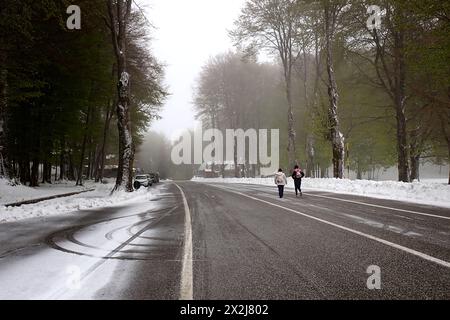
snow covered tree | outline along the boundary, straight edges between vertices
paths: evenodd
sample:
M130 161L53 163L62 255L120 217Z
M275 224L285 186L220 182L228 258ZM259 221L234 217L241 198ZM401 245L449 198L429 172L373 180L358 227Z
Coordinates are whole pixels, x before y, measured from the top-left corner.
M109 19L109 27L111 31L113 47L117 62L117 68L118 82L117 86L118 92L118 97L116 110L119 135L119 160L116 184L114 190L118 190L122 188L129 192L133 191L132 181L133 177L134 148L132 138L130 118L130 91L131 81L129 72L127 70L127 49L126 45L129 22L131 11L132 0L107 0Z
M324 15L325 40L326 60L326 66L328 77L328 91L329 99L328 120L328 124L330 132L329 138L332 145L333 176L336 178L343 178L344 172L344 162L345 152L344 137L340 129L340 123L338 114L339 94L337 86L334 68L333 53L333 43L335 39L336 30L338 26L340 13L346 5L346 1L323 0L321 3Z

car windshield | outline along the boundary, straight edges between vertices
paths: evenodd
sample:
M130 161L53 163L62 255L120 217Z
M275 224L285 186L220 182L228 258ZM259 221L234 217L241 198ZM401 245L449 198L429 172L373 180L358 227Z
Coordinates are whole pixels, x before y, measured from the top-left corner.
M147 177L143 175L139 176L135 176L137 177L134 179L139 179L139 180L143 179L147 179Z

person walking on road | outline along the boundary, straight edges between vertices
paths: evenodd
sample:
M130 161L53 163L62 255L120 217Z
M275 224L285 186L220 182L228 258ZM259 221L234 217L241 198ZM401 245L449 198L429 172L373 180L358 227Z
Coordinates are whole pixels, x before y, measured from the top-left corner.
M283 198L284 194L284 188L287 183L287 179L281 168L280 168L276 174L275 175L274 181L277 186L278 186L279 196L281 198Z
M292 177L294 181L296 197L298 197L298 195L302 196L301 185L302 178L305 176L304 172L300 169L298 165L297 164L294 168L292 175Z

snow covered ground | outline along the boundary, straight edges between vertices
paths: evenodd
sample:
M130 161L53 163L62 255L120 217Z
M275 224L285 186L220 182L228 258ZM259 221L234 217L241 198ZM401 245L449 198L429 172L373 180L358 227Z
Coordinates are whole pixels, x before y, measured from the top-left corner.
M142 188L132 193L120 191L110 195L114 185L113 183L103 184L86 183L84 187L74 187L72 182L58 186L58 184L45 186L37 188L31 188L24 186L10 186L0 179L0 191L2 196L2 200L0 204L0 223L35 217L62 214L73 214L79 210L110 206L130 200L149 199L153 196L149 189ZM53 195L79 191L91 188L95 188L95 190L71 196L48 200L33 204L23 205L19 207L6 207L2 204L18 201L44 197Z
M59 182L51 184L42 184L38 187L34 188L23 185L18 185L14 186L10 185L8 179L0 179L0 205L34 199L46 197L55 195L81 191L88 189L95 188L95 184L91 181L87 181L84 186L75 186L75 183L72 181L67 181Z
M409 183L405 183L393 181L380 181L337 179L324 179L304 178L302 181L302 190L314 190L358 195L384 199L398 200L450 208L450 186L446 184L447 180L438 180ZM202 178L196 177L191 180L199 182L222 183L235 183L252 184L274 186L273 178ZM293 189L294 185L292 178L288 178L287 189Z
M78 220L64 219L42 224L45 220L24 220L20 225L17 237L8 242L9 234L0 232L0 241L2 245L0 264L0 300L21 299L93 299L97 291L109 284L119 291L118 282L113 277L120 265L120 272L124 274L120 281L125 281L129 275L135 274L135 260L123 260L112 258L100 258L108 254L112 257L119 254L118 247L130 239L128 227L143 221L143 214L147 220L154 215L155 202L147 200L159 194L159 190L142 188L132 193L117 193L111 198L108 194L111 189L102 187L94 192L67 198L69 199L62 210L55 211L56 207L61 204L62 199L56 199L29 206L39 206L48 213L80 214L75 211L68 212L64 210L76 210L78 204L82 208L106 205L115 209L111 215L107 214L107 210L98 209L85 211L91 214L100 213L100 219L91 221L87 218L88 226L76 225ZM64 236L54 235L51 239L64 249L73 250L81 254L69 254L61 250L56 250L43 240L56 230L63 231L67 227L80 227L73 232L74 242L67 240ZM133 246L140 246L145 239L138 238L133 241ZM23 230L33 230L40 225L42 229L34 232L26 232ZM31 209L17 212L32 213ZM106 234L111 234L111 238L107 238Z

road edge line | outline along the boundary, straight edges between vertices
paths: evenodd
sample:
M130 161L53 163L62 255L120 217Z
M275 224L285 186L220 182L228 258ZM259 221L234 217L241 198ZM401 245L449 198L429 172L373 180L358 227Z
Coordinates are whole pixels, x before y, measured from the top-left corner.
M192 236L192 229L190 209L189 208L186 197L182 189L178 184L174 183L174 184L179 190L182 196L185 213L184 240L183 255L181 276L180 291L180 300L193 300L193 259Z

